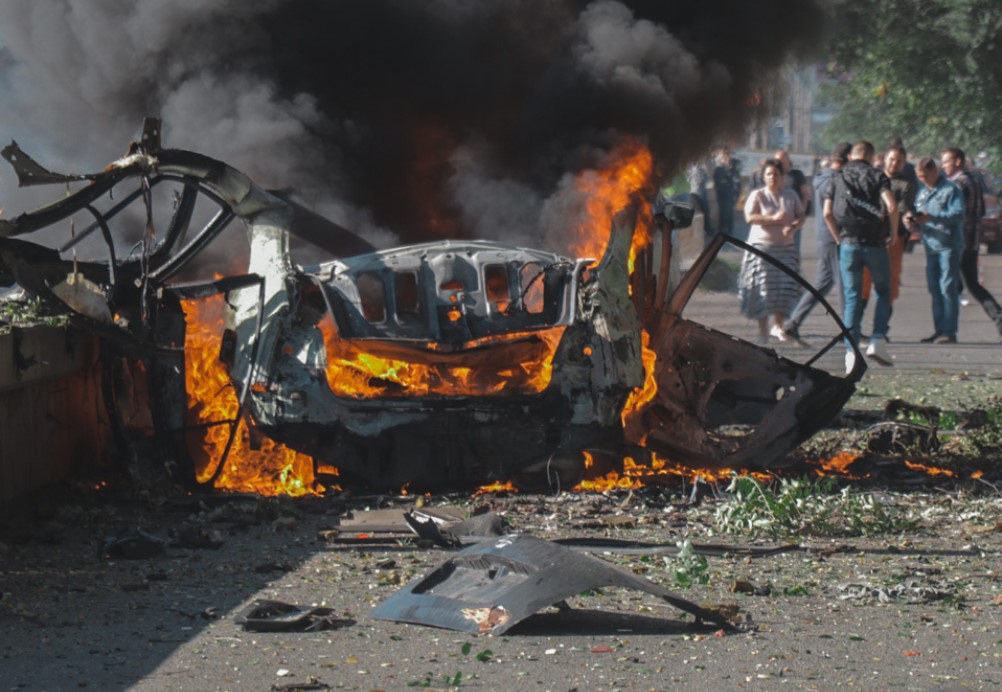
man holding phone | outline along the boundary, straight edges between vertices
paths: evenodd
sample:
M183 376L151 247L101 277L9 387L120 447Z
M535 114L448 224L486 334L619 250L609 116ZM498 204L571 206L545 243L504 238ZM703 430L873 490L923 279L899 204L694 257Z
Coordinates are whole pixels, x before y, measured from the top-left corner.
M949 344L956 343L959 317L959 297L960 265L963 246L963 226L964 204L961 190L939 173L935 160L930 157L922 157L916 171L922 187L916 198L916 212L905 217L907 225L921 227L923 244L926 252L926 270L927 286L932 298L932 313L935 332L929 337L922 339L923 343Z

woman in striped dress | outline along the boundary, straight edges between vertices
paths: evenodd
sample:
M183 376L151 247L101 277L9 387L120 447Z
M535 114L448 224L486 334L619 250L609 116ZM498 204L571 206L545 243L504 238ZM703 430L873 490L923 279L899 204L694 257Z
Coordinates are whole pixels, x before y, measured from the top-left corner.
M780 162L771 158L763 163L760 174L765 186L749 193L744 210L745 217L750 226L748 243L765 252L795 272L799 272L799 252L794 242L794 234L804 223L805 211L799 195L791 189L784 187L784 178ZM782 326L800 296L801 288L793 278L756 255L746 252L742 262L739 284L739 291L742 314L751 319L757 320L759 329L758 343L767 343L770 335L781 341L787 340Z

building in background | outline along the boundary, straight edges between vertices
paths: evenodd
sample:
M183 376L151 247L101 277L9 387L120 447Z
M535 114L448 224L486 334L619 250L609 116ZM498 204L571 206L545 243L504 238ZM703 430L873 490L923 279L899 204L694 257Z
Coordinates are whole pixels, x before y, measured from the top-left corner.
M832 118L832 112L816 105L816 94L822 78L822 67L816 65L800 66L790 65L785 70L783 76L766 89L760 107L765 111L749 131L744 147L753 151L772 151L783 148L794 154L815 154L823 149L817 141L817 136L824 124ZM794 161L796 165L810 175L812 169L803 167L800 162Z

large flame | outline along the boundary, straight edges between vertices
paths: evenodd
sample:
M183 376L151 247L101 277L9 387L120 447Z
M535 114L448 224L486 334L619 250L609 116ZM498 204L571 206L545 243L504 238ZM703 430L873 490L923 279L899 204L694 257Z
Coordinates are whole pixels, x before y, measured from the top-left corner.
M484 396L540 393L551 380L553 357L563 333L563 328L483 339L481 343L468 344L462 353L435 352L434 347L409 349L393 342L360 342L340 339L329 315L319 325L324 336L328 362L326 378L334 394L358 398L420 396ZM193 430L192 452L200 482L208 482L219 465L231 428L218 422L232 420L238 408L237 395L224 365L219 361L223 300L218 298L184 302L187 319L186 354L186 380L189 399L189 425ZM650 150L635 142L617 149L605 169L583 171L574 182L587 206L567 254L579 257L602 257L614 216L650 183L653 168ZM317 492L313 460L255 433L250 417L244 416L237 428L234 443L216 481L216 488L234 491L298 495ZM623 478L587 482L622 487L639 483L644 474L668 474L666 463L644 468L627 459ZM644 334L644 364L647 374L644 387L629 398L628 410L633 412L657 393L653 377L654 353L649 348ZM630 262L639 249L649 245L649 209L644 208L635 233Z
M572 256L600 258L604 252L613 218L616 213L628 206L635 195L647 188L651 180L653 168L653 160L649 149L641 144L634 142L622 146L614 152L605 168L598 170L587 170L579 174L575 181L575 187L584 196L586 214L576 227L576 238L567 250ZM634 251L648 242L645 223L639 223L634 240ZM649 218L649 208L641 211Z
M223 320L224 301L221 295L209 298L183 302L187 325L185 345L186 383L189 402L188 424L192 429L189 435L189 452L195 462L197 478L203 484L210 480L222 458L230 432L230 425L213 423L232 420L238 411L238 397L227 371L219 359ZM249 417L245 416L238 424L233 444L215 483L217 489L238 492L254 492L265 495L299 495L316 494L313 460L253 431L248 425Z
M507 335L485 339L458 353L444 353L405 348L389 342L360 342L339 339L334 322L327 316L319 324L324 337L327 356L326 378L331 389L336 395L360 398L440 395L445 396L477 396L531 394L542 392L551 381L553 356L563 333L563 328L555 328L527 334ZM491 349L482 349L486 345L493 345Z
M548 386L552 373L552 360L564 329L494 337L469 345L461 354L423 353L417 349L407 351L396 344L373 342L364 343L339 339L333 321L328 317L319 324L325 339L328 362L326 374L329 386L338 395L358 398L437 395L450 396L484 396L540 393ZM613 153L607 167L601 170L587 170L576 176L575 185L585 201L585 215L575 229L575 237L567 253L577 257L601 257L607 243L613 215L631 202L632 197L649 184L653 168L650 150L637 143L629 143ZM639 223L631 252L631 261L637 250L650 242L646 223ZM645 367L653 365L653 351L645 352ZM478 351L476 347L488 345L493 348ZM648 386L654 379L648 376Z

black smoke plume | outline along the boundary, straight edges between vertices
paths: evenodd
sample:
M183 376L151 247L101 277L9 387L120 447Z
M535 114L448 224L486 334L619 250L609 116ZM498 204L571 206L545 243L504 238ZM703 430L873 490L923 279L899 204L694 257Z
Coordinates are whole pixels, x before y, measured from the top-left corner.
M490 237L544 246L560 244L562 209L574 204L565 178L596 165L624 140L638 140L649 145L662 171L673 171L721 138L738 136L754 113L747 103L750 91L786 60L803 55L819 41L822 15L816 3L805 0L289 0L196 0L113 2L106 0L8 0L0 5L0 41L8 59L0 61L0 137L16 139L44 164L70 171L92 168L118 156L146 114L163 117L165 145L198 150L229 162L271 187L295 187L306 204L381 243L452 237ZM3 171L0 192L9 195L13 177Z

